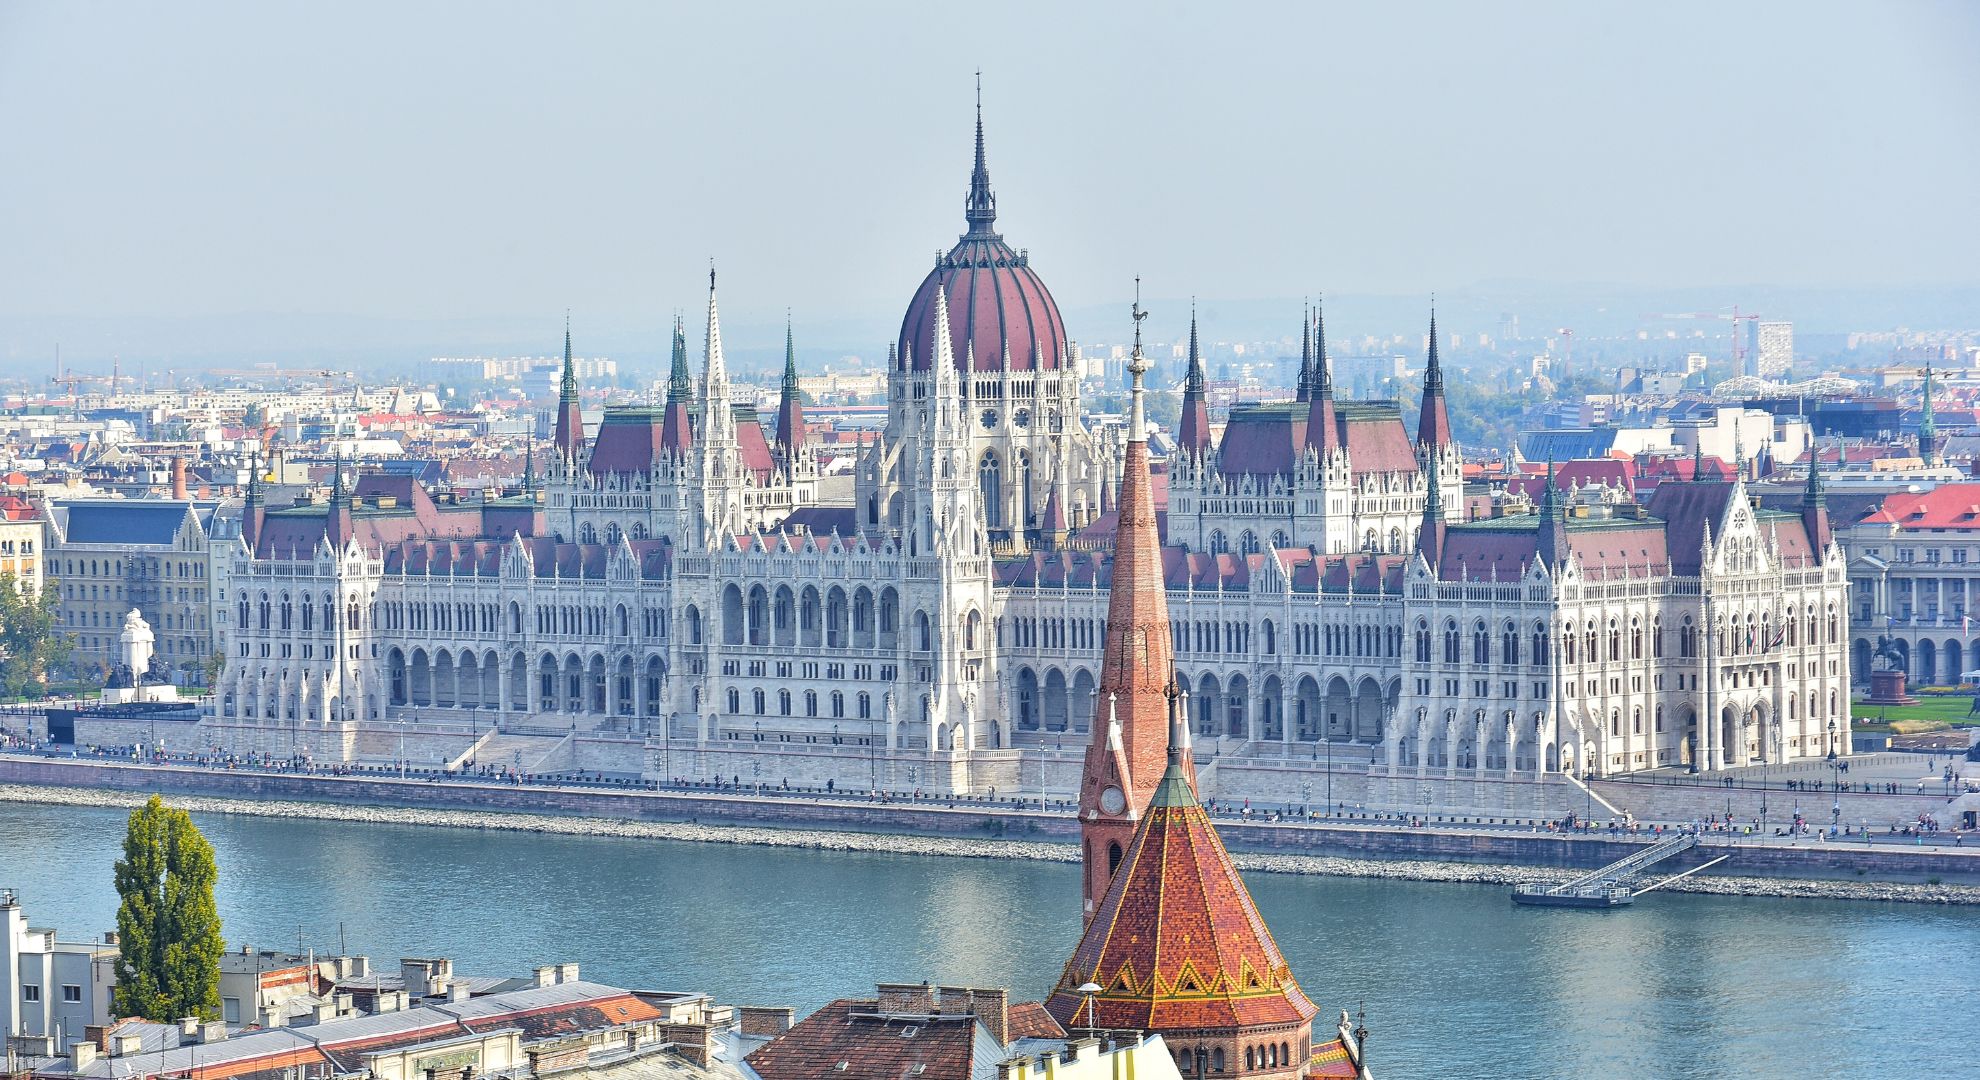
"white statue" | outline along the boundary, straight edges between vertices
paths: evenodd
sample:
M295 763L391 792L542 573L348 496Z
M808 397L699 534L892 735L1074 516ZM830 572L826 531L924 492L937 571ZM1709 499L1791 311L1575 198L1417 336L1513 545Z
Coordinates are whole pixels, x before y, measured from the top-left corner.
M130 672L133 686L141 686L150 667L154 652L155 636L138 609L134 607L128 613L119 636L121 663Z

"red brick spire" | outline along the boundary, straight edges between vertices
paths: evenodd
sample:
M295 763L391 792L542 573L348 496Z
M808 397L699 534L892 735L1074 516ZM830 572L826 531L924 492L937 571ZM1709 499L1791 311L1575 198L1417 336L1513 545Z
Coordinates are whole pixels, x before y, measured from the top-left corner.
M1080 799L1084 867L1083 912L1090 919L1106 890L1163 773L1168 749L1166 730L1174 685L1172 644L1164 584L1161 543L1157 531L1150 477L1142 382L1149 365L1140 345L1140 322L1147 314L1139 305L1137 284L1135 343L1129 366L1133 381L1129 429L1118 499L1119 508L1103 663L1090 744L1086 753Z

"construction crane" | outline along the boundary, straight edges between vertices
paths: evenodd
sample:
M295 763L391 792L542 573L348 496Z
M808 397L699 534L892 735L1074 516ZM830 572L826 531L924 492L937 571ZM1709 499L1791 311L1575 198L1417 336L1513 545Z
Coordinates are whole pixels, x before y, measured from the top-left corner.
M1747 374L1745 369L1746 349L1740 338L1740 323L1757 321L1761 316L1754 314L1741 314L1737 305L1734 305L1730 314L1719 312L1668 313L1643 315L1643 319L1702 320L1731 321L1732 325L1731 358L1734 378Z

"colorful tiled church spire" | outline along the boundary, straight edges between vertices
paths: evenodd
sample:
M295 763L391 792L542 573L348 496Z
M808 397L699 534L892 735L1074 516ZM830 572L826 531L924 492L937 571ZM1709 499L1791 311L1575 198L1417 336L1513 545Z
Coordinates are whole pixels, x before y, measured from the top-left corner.
M1360 1039L1343 1025L1341 1039L1316 1045L1312 1021L1318 1010L1298 984L1197 796L1191 771L1187 721L1180 698L1170 698L1165 769L1107 888L1045 1006L1067 1031L1132 1030L1161 1035L1185 1076L1275 1080L1363 1076Z
M1140 305L1137 279L1134 344L1128 368L1133 378L1128 436L1123 462L1104 653L1091 740L1086 752L1080 798L1084 870L1083 911L1090 919L1110 884L1162 774L1167 753L1166 728L1175 693L1172 642L1166 599L1161 542L1157 531L1148 456L1143 379L1150 365L1141 346L1141 322L1148 314Z

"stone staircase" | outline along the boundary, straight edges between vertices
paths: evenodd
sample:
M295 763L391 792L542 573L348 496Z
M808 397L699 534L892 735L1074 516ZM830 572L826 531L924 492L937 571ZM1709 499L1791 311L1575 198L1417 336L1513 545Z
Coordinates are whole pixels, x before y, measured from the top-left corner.
M539 735L493 732L483 738L469 757L476 767L491 767L526 773L545 771L558 751L563 750L570 739L569 735Z

